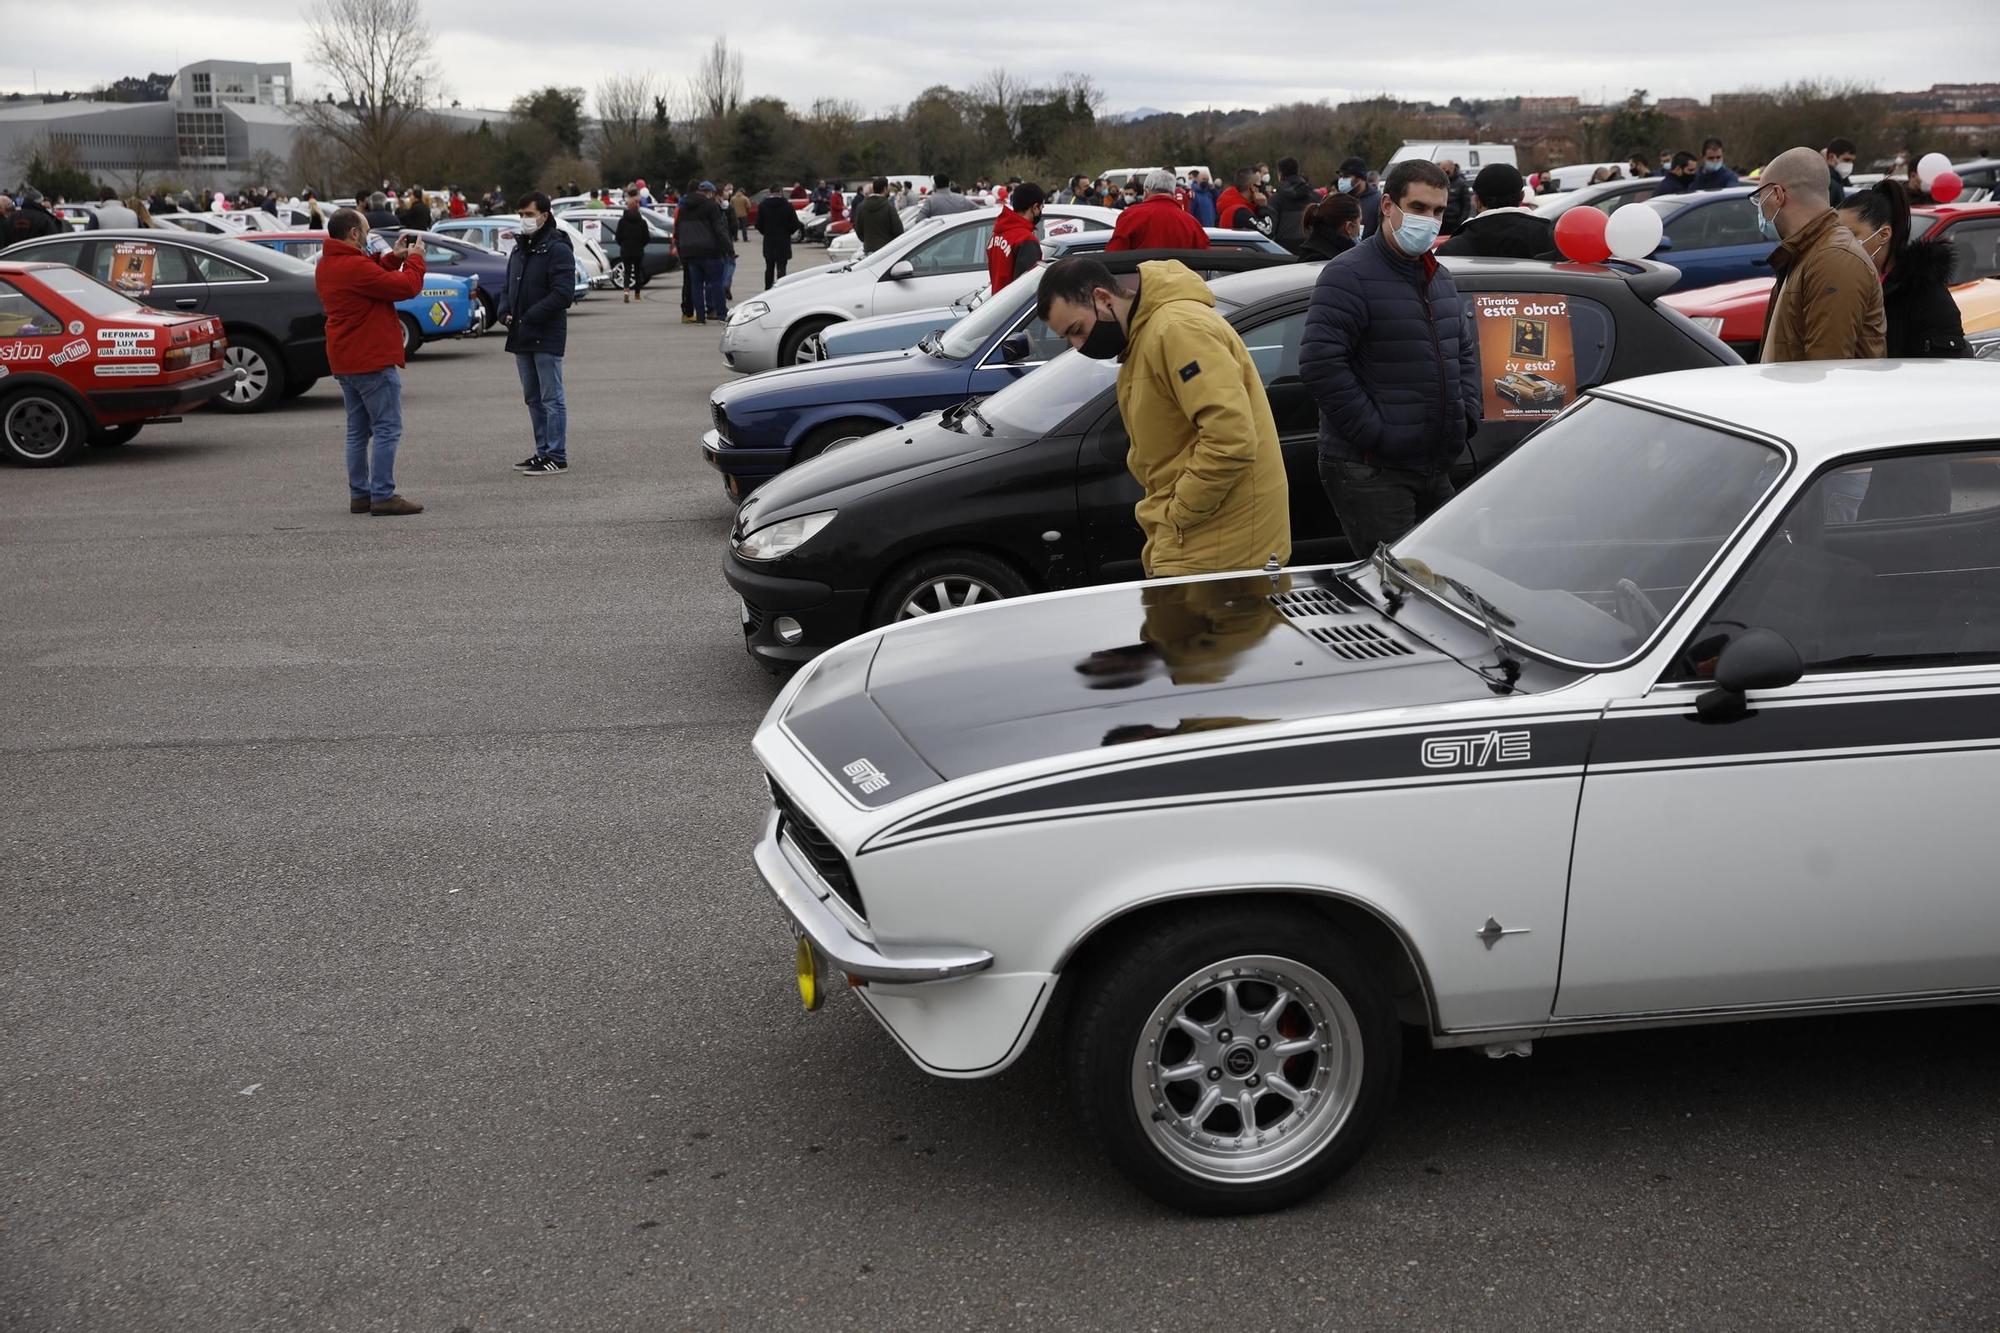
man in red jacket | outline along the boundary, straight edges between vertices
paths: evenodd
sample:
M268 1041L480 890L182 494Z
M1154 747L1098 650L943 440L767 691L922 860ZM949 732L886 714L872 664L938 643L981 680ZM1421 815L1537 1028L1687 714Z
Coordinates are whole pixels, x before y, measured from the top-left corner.
M1145 197L1141 202L1121 212L1107 247L1107 251L1170 249L1208 249L1210 243L1205 231L1175 198L1176 180L1172 172L1164 168L1154 168L1145 177Z
M1036 233L1036 224L1042 214L1045 198L1043 188L1032 181L1015 186L1010 194L1008 205L998 215L987 251L987 262L993 292L997 293L1016 278L1035 269L1041 263L1042 253Z
M316 273L316 289L326 313L326 342L329 367L341 387L347 418L346 452L351 513L393 516L416 514L424 507L396 494L393 463L402 431L399 368L404 364L403 331L394 303L416 297L423 287L425 265L421 252L412 250L413 235L406 231L380 254L369 253L369 224L359 211L343 207L328 220L326 245Z

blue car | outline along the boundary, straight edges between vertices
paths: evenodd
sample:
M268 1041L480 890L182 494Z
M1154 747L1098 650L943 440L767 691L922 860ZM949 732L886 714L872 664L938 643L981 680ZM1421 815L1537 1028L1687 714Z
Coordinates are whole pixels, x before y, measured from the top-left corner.
M987 300L991 288L983 281L948 306L842 321L806 338L803 350L817 361L872 352L900 350L914 346L925 334L942 329L970 314ZM1071 255L1104 253L1112 233L1103 229L1054 236L1043 241L1044 256L1049 262ZM1287 250L1260 232L1206 228L1212 248L1251 251L1285 257Z
M1700 288L1747 278L1773 276L1770 258L1777 244L1760 234L1753 186L1657 197L1642 202L1662 215L1664 229L1663 240L1650 257L1673 265L1683 275L1673 290Z
M396 304L403 332L405 358L414 357L427 341L458 336L479 336L487 325L486 309L479 297L479 285L476 278L429 271L427 263L424 287L417 296ZM231 239L290 255L309 263L317 263L327 241L323 232L246 232Z
M739 501L773 476L832 447L999 390L1068 348L1067 343L1033 315L1040 269L1021 276L947 328L925 334L915 347L778 368L721 385L710 398L713 427L701 440L705 458L721 474L728 496ZM1125 252L1103 256L1113 272L1128 272L1147 259L1178 258L1205 276L1295 262L1289 253L1269 254L1257 249Z
M501 262L501 276L491 290L496 293L505 289L505 261L522 227L518 217L508 216L472 217L437 222L433 230L458 243L474 245L498 256ZM591 277L584 253L584 242L581 235L558 219L557 225L564 226L573 237L573 249L577 252L573 298L581 301L591 292Z
M504 290L508 257L498 252L487 249L462 236L449 236L434 230L415 233L424 247L428 275L446 275L475 279L482 308L483 327L492 327L498 293Z

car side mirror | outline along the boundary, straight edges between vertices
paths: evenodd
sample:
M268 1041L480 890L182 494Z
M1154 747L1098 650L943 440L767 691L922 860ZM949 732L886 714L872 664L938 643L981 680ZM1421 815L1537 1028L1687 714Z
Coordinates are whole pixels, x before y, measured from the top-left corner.
M913 263L908 260L902 260L894 264L888 271L886 277L892 280L903 280L915 276L916 271Z
M1704 721L1728 721L1743 716L1747 710L1746 697L1750 691L1777 689L1796 683L1803 675L1803 664L1797 650L1782 634L1767 628L1749 628L1732 638L1717 660L1714 672L1715 687L1697 699L1697 713Z
M1011 364L1022 362L1030 357L1033 349L1030 337L1026 332L1016 332L1003 340L999 349L1004 360Z

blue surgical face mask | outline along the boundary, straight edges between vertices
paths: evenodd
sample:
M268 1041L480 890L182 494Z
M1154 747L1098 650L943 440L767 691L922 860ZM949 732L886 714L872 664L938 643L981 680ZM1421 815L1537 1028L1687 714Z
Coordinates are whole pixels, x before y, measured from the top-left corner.
M1354 183L1354 178L1344 175L1337 178L1336 191L1344 194L1352 191Z
M1398 207L1403 219L1394 232L1394 239L1399 249L1405 254L1413 257L1425 253L1436 239L1441 229L1441 218L1413 216Z
M1775 218L1765 215L1761 195L1754 201L1758 214L1758 230L1765 240L1776 243L1782 240L1775 223Z

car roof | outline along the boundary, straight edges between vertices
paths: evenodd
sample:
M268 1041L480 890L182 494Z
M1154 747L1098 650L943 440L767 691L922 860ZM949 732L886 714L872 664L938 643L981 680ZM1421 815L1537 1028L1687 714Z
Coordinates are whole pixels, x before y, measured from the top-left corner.
M1678 371L1623 380L1590 392L1651 405L1742 428L1792 444L1807 465L1875 448L1917 443L1988 440L1995 436L1991 407L2000 375L1990 363L1971 359L1875 360L1759 364ZM1923 402L1921 413L1884 411L1884 403Z
M1483 281L1492 278L1520 277L1524 289L1532 285L1556 291L1583 293L1612 282L1623 284L1648 301L1666 291L1680 277L1677 270L1659 262L1614 260L1599 264L1465 256L1438 256L1455 280ZM1219 277L1210 284L1217 298L1241 307L1311 290L1325 265L1301 262Z
M2000 215L2000 199L1973 202L1955 202L1944 204L1914 205L1911 210L1913 214L1935 216L1942 220L1972 217Z
M1657 195L1646 201L1665 212L1721 201L1747 197L1761 187L1755 183L1717 189L1694 191L1668 195Z

